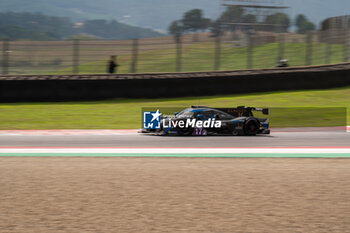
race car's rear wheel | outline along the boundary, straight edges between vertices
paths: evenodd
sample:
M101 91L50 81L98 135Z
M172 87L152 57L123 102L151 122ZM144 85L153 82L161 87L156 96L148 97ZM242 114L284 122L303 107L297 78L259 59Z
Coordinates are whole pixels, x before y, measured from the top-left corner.
M259 129L259 124L257 120L255 119L249 119L245 122L244 129L245 135L250 136L254 136L258 133Z

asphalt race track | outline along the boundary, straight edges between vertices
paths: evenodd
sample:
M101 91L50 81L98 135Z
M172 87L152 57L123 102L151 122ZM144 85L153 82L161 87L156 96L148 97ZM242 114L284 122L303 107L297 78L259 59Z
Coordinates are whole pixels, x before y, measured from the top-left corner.
M324 132L274 132L270 135L265 135L249 137L219 136L210 136L202 137L194 136L190 137L168 136L159 136L138 134L112 135L43 135L39 136L31 135L0 135L0 147L348 147L350 144L350 134L343 131L326 131Z

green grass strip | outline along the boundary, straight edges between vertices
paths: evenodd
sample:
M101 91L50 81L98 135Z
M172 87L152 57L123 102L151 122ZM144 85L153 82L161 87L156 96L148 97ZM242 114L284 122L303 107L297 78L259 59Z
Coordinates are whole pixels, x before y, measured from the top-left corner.
M334 89L261 93L251 94L175 98L153 99L120 99L101 101L46 103L0 103L0 129L5 130L23 130L34 129L38 130L55 129L137 129L141 128L141 107L157 108L184 108L193 105L202 105L214 107L234 107L239 106L268 107L272 108L270 118L271 128L290 127L306 127L310 126L317 127L342 126L346 125L344 110L336 108L322 109L317 108L337 107L350 109L350 87L343 87ZM350 123L350 113L346 118ZM302 107L305 109L299 109L295 107Z
M164 157L193 158L350 158L350 154L344 153L328 153L324 154L314 153L298 153L292 154L276 153L256 154L252 153L246 154L210 154L160 154L138 153L93 153L89 154L79 153L0 153L0 157Z

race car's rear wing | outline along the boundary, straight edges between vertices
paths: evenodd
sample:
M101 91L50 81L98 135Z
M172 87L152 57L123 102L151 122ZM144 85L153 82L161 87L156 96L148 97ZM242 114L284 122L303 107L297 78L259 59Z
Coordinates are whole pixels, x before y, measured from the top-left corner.
M219 110L231 114L229 115L233 115L235 117L241 117L243 116L248 117L253 116L252 110L253 111L259 111L263 113L265 115L269 115L270 113L270 109L268 108L260 108L250 107L240 106L236 108L214 108ZM209 107L201 106L192 106L192 108L207 108Z
M270 113L270 109L268 108L254 108L251 110L256 111L260 111L265 115L269 115Z

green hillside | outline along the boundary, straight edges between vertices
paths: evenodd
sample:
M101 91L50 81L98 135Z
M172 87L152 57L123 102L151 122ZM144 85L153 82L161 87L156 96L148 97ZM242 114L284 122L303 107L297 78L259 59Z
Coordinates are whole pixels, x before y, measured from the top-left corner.
M0 12L12 11L17 12L40 12L44 14L69 17L77 21L88 19L114 19L128 23L144 27L150 27L165 30L172 21L180 18L184 12L196 8L203 9L207 17L213 18L217 18L223 10L222 4L223 0L154 0L150 1L142 0L131 0L127 1L121 0L29 0L4 0L0 2ZM350 1L346 0L340 0L334 1L330 4L315 0L305 1L285 0L284 4L291 7L287 12L293 16L301 13L307 15L314 23L318 24L324 19L331 16L346 15L350 6Z
M137 38L145 38L161 36L161 34L152 30L128 25L114 20L106 21L108 20L84 20L78 28L68 17L63 17L51 16L39 13L20 13L8 12L6 13L0 13L0 39L23 40L60 40L70 38L75 35L89 35L92 37L104 39L117 39L121 40Z
M166 29L168 25L171 21L180 17L187 10L195 8L204 8L208 7L213 8L220 9L220 0L180 0L174 1L154 0L152 1L136 0L125 1L121 0L98 0L100 1L91 0L31 0L29 5L27 0L12 0L10 1L0 1L0 11L3 12L11 11L18 12L39 12L50 15L67 17L71 18L75 21L80 21L88 19L112 19L143 27L150 27L160 29ZM210 16L215 16L212 12Z
M214 58L215 44L212 42L204 42L192 45L188 45L183 49L182 60L182 72L201 71L214 70ZM175 49L156 49L139 53L137 71L139 73L166 72L175 72L176 66L176 53ZM220 58L221 62L220 70L238 70L247 68L247 47L231 47L223 44ZM253 51L253 68L270 68L275 67L278 55L278 44L276 43L262 45L256 46ZM285 46L285 58L288 59L291 66L301 66L305 65L305 56L307 45L306 43L287 43ZM107 59L98 61L83 63L79 68L81 74L92 74L105 73L106 69ZM322 43L313 44L314 52L312 58L312 64L315 65L325 64L325 57L326 45ZM129 73L132 59L132 55L119 55L118 60L120 65L118 73ZM339 63L343 61L343 45L336 44L332 46L332 52L331 63ZM52 74L71 74L73 68L60 69L53 71L46 71ZM85 57L90 51L84 51ZM41 73L45 73L43 70Z

